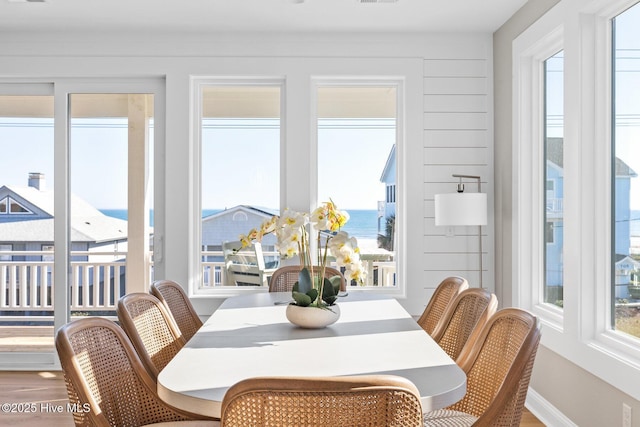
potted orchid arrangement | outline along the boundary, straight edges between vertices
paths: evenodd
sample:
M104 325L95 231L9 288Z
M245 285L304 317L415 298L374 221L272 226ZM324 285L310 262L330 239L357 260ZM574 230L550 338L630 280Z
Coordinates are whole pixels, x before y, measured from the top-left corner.
M286 209L281 216L275 216L263 222L259 229L252 230L246 235L239 236L243 247L248 246L254 241L260 241L264 235L276 232L279 253L282 259L289 259L297 256L302 267L297 282L292 291L293 305L304 307L314 307L331 310L336 301L339 288L339 277L330 278L325 276L329 256L334 259L338 267L344 267L344 277L347 282L364 283L365 271L360 260L360 252L355 237L351 237L342 229L349 219L348 213L337 208L333 201L323 203L309 214ZM312 257L311 235L310 229L315 231L316 245L316 256ZM314 269L320 270L317 275Z

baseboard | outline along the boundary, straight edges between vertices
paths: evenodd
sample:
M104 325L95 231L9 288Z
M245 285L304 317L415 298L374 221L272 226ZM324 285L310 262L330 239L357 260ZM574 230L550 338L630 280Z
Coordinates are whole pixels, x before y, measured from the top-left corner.
M531 388L529 388L525 404L528 410L540 420L545 426L554 427L579 427L574 423L561 412Z

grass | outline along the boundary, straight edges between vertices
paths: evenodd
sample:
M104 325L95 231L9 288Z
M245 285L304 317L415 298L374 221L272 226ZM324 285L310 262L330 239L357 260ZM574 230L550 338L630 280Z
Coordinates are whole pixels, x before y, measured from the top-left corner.
M636 307L630 307L620 306L616 308L615 315L616 315L615 326L616 330L626 333L635 337L640 338L640 313Z

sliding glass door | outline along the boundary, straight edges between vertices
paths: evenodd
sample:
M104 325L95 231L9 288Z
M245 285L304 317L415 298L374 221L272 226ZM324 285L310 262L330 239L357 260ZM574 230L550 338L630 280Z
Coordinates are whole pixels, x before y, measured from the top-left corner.
M154 102L161 89L159 82L142 80L135 82L56 82L34 85L0 84L0 142L3 152L12 154L0 171L0 367L50 368L58 365L53 343L56 329L74 318L96 315L114 318L116 301L124 293L147 290L153 275L152 250Z
M52 360L47 354L53 352L53 277L55 254L53 250L53 205L54 193L53 182L54 160L54 107L53 84L36 85L0 85L0 149L6 156L0 171L0 355L13 360L21 360L26 356L35 361Z

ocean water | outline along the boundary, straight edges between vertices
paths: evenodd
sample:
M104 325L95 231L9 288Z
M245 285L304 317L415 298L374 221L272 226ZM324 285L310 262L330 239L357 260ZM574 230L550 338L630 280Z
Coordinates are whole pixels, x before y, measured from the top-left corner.
M348 210L350 218L343 230L360 239L377 239L377 210ZM101 209L100 211L106 215L125 220L127 219L127 209ZM208 216L221 211L222 210L216 209L203 210L203 217ZM150 213L150 225L153 226L154 221L153 210Z
M350 219L344 228L349 234L364 239L377 239L377 210L349 210ZM640 210L631 210L630 235L633 237L640 237ZM123 209L103 209L100 211L106 215L125 220L127 219L127 210ZM222 210L211 209L203 211L203 217L213 214ZM153 227L153 210L150 213L150 223Z

